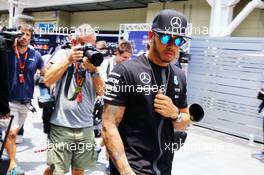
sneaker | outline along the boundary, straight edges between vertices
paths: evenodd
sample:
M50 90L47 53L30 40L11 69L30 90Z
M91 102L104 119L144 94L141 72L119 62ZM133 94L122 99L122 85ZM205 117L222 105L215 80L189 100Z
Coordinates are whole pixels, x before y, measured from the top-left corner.
M21 135L17 135L16 138L16 144L22 144L23 142L23 136Z
M7 174L8 175L25 175L24 171L22 171L19 167L15 167L11 169L10 169Z

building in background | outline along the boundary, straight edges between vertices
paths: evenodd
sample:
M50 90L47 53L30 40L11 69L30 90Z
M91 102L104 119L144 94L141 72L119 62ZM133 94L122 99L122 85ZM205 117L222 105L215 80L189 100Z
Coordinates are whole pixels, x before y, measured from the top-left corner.
M32 0L13 0L14 4L21 3L19 6L20 9L16 10L17 6L15 5L15 9L13 14L17 14L21 23L24 21L31 22L37 28L44 26L52 28L61 27L60 30L71 27L80 25L82 23L89 23L97 27L100 32L110 34L108 33L118 34L120 24L129 23L146 23L151 22L151 20L157 12L163 9L175 9L183 13L189 20L193 28L192 32L193 36L208 35L209 31L213 29L213 27L222 28L218 26L225 26L240 13L242 9L246 7L251 2L262 2L261 0L193 0L129 0L125 1L119 0L80 0L76 1L64 0L56 0L50 1L40 0L36 1ZM253 3L248 7L253 9L249 12L248 10L249 15L241 22L231 35L235 37L264 37L264 20L260 20L264 18L264 9L262 7L252 8ZM8 9L10 9L8 0L0 0L0 25L8 25L9 21L8 16ZM222 11L222 14L214 13L211 11L218 11ZM219 2L222 3L221 7L217 6ZM219 19L212 21L213 18L217 18L218 15ZM223 18L227 19L222 23ZM19 20L15 17L16 22Z

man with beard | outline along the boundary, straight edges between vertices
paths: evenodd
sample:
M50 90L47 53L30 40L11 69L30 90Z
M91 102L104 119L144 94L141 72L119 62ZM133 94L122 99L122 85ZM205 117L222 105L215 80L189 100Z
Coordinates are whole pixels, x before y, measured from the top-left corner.
M140 174L145 174L170 175L172 167L173 153L172 148L167 146L174 144L174 134L175 130L184 130L191 121L187 107L186 80L184 73L180 69L169 63L179 56L179 49L186 41L186 34L187 20L183 15L173 10L163 10L155 16L150 34L151 45L148 56L142 55L136 59L124 62L115 66L106 84L105 97L105 106L103 116L103 138L111 159L111 174L131 175Z
M11 110L10 114L14 116L13 122L11 128L6 144L6 149L10 159L10 162L8 174L14 174L19 175L25 173L21 170L20 170L16 163L15 157L16 153L16 137L19 130L24 123L27 116L28 110L33 110L31 103L31 99L33 98L34 86L34 75L38 68L42 74L44 74L43 63L40 53L29 46L32 37L33 31L33 27L27 24L20 25L18 29L22 34L22 36L16 39L15 43L14 48L9 54L9 83L10 93L9 100L10 110ZM8 124L10 119L1 122Z

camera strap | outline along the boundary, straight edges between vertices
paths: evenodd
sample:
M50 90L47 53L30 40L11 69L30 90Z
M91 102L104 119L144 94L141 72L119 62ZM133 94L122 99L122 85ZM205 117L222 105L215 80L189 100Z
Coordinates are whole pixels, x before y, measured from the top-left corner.
M72 97L69 98L68 95L68 93L72 77L74 70L74 64L72 64L68 71L68 74L66 79L66 83L64 91L65 95L66 96L68 100L72 101L76 99L79 103L82 102L82 87L84 83L85 79L85 73L86 73L85 71L81 71L79 75L79 71L78 64L75 65L76 75L76 80L77 88L76 86L75 91Z

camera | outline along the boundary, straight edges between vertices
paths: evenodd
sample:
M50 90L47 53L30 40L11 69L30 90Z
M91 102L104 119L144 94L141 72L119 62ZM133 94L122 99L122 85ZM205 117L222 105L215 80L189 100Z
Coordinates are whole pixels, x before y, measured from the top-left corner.
M107 52L105 53L104 57L111 56L115 55L118 47L119 46L115 43L108 43L106 48Z
M22 32L17 31L17 29L15 28L11 28L3 27L1 31L0 32L0 37L1 35L4 39L7 45L7 50L8 48L7 52L13 51L12 50L15 39L22 36Z
M99 51L103 56L104 57L109 57L107 56L111 57L116 54L117 49L118 45L115 43L107 43L107 45L103 48L99 49Z
M104 59L104 58L103 54L102 54L96 50L97 49L90 44L85 44L83 47L84 56L87 57L90 62L91 63L95 66L97 67L100 66Z
M84 52L83 57L87 57L91 64L92 64L97 67L100 66L104 59L104 57L102 53L98 52L94 46L92 44L88 43L83 46L82 51ZM60 47L63 49L71 49L72 47L71 43L69 42L67 42ZM82 60L79 61L82 62Z
M261 104L260 104L258 112L261 113L264 107L264 88L263 88L259 90L258 91L257 99L262 100Z

